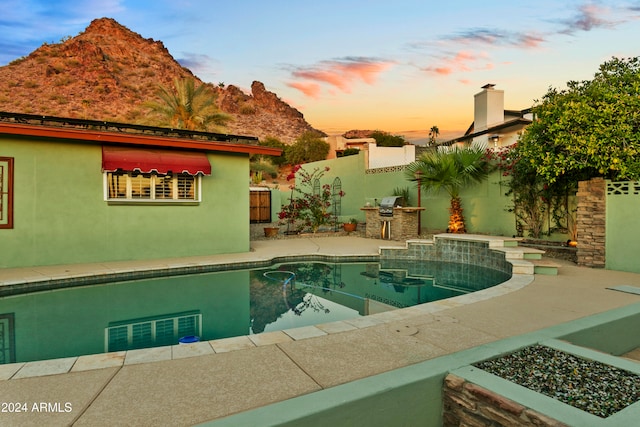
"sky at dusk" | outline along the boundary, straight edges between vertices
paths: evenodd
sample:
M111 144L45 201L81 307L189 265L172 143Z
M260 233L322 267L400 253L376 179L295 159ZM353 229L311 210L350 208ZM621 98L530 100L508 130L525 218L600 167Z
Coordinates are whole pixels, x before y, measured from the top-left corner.
M321 1L291 0L170 0L90 0L72 1L38 0L0 0L0 66L28 54L44 43L57 43L66 37L79 35L94 18L109 17L144 37L162 41L174 58L205 82L232 84L248 92L254 79L301 112L312 126L331 134L353 129L380 129L404 136L438 126L443 135L460 135L473 120L473 96L484 84L492 83L505 92L505 108L518 110L530 107L552 87L563 89L568 81L591 79L601 64L611 58L640 56L640 0L602 1L463 1L433 2L422 0L325 0Z

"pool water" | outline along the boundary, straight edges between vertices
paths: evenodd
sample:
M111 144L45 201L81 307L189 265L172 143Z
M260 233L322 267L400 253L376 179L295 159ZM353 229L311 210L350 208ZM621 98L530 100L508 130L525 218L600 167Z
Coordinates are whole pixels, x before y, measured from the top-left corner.
M493 286L509 279L509 275L498 271L462 264L421 262L417 264L386 261L383 267L377 263L339 263L299 262L275 265L266 268L164 277L46 291L0 298L0 363L22 362L176 344L181 337L194 335L209 340L281 330L348 319L451 297Z

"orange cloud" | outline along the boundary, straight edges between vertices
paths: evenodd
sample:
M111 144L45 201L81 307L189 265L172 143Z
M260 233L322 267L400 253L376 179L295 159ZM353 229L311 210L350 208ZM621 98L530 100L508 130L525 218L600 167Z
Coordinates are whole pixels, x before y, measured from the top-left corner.
M519 38L518 43L514 43L520 47L531 48L537 48L546 41L542 35L534 33L522 33Z
M379 74L394 64L392 61L383 60L372 58L349 57L340 60L328 61L324 61L312 67L298 69L292 72L292 76L303 81L288 83L289 86L299 90L307 96L317 97L320 92L320 87L319 83L324 83L336 88L343 92L350 93L354 82L361 81L369 85L374 84Z
M321 88L319 84L311 82L291 82L287 84L288 86L298 90L304 94L304 95L315 99L319 98Z
M441 58L440 65L431 66L423 68L423 71L441 75L449 75L458 72L468 72L476 70L482 70L493 69L494 65L491 63L479 64L479 61L486 59L486 54L476 54L466 51L461 51L450 57Z

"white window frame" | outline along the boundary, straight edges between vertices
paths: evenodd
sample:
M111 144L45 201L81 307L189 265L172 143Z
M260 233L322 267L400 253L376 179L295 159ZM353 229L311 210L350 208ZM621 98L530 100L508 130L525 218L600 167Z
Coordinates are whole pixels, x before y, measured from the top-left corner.
M115 172L105 171L103 174L103 194L104 200L110 203L139 203L144 204L149 203L153 204L200 203L202 199L201 186L201 175L179 174L172 174L172 192L173 198L156 198L156 180L160 177L164 178L168 175L158 174L154 172L150 173L124 172ZM150 179L150 193L148 198L133 197L132 193L132 178L138 175L142 175ZM117 174L126 179L126 195L122 197L109 198L109 178L111 174ZM195 186L193 198L179 198L178 183L178 176L184 176L192 178Z
M110 330L118 330L126 336L126 349L132 349L145 348L148 344L152 345L157 342L157 323L170 321L172 326L171 331L173 335L173 342L177 345L181 334L186 332L181 332L179 322L183 319L192 321L194 325L194 330L187 332L194 335L200 336L202 331L202 314L196 311L146 319L141 319L111 324L105 328L104 334L104 347L106 352L123 350L122 348L114 349L116 342L111 347L110 336ZM133 328L135 327L144 328L149 332L149 341L138 340ZM160 338L167 339L164 335Z

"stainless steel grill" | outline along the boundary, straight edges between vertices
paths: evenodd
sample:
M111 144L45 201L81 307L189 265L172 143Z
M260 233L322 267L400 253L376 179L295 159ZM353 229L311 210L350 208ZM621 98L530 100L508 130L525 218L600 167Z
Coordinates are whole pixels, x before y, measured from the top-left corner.
M389 196L383 198L380 203L379 208L379 215L383 217L393 217L393 208L398 206L403 207L404 205L404 198L400 196Z

